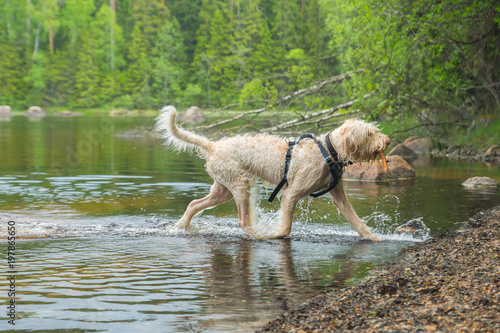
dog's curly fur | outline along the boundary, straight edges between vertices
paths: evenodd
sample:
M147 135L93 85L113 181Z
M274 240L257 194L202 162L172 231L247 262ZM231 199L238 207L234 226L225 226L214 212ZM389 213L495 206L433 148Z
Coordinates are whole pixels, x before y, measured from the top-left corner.
M206 171L215 180L210 192L205 198L192 201L176 226L183 229L189 226L193 217L203 210L234 199L237 205L240 225L250 234L254 234L253 228L256 216L255 207L252 201L257 195L257 179L277 185L281 181L284 171L284 160L288 145L288 140L275 136L265 134L233 136L214 141L177 127L175 123L176 109L172 106L165 106L156 120L156 129L165 140L165 144L179 150L197 152L199 156L206 159ZM332 178L323 157L315 141L305 139L295 146L287 177L288 183L282 190L281 215L277 233L266 238L288 237L291 231L293 212L298 201L312 193L327 188ZM357 162L373 160L380 151L384 151L391 141L375 124L356 119L349 119L328 135L342 162ZM356 214L344 193L342 180L329 194L334 203L361 236L375 241L379 240ZM316 138L325 145L325 135Z

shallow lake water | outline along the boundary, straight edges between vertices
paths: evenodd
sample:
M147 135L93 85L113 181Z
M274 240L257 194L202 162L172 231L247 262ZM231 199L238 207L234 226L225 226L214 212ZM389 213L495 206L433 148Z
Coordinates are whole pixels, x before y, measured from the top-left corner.
M206 195L212 183L203 168L204 161L194 156L165 150L158 140L139 135L135 137L119 135L140 126L153 126L153 118L76 117L72 118L47 117L36 121L18 116L0 124L0 219L2 271L8 271L6 245L7 221L14 221L16 229L16 331L37 332L60 331L133 332L251 332L281 313L322 292L335 290L362 278L372 269L396 258L401 248L423 240L438 232L453 229L478 211L500 204L499 190L467 190L460 184L471 176L489 176L500 182L499 165L426 159L413 162L418 177L413 182L382 184L345 183L346 192L357 213L386 242L376 243L362 240L325 197L303 200L297 208L291 237L281 240L255 240L245 234L238 225L234 201L198 215L188 231L180 231L172 228L190 201ZM279 202L267 203L266 189L262 188L258 228L269 229L275 227ZM424 227L417 235L402 235L394 232L396 227L413 219ZM12 330L3 310L0 316L0 331ZM9 300L6 281L0 298L5 306Z

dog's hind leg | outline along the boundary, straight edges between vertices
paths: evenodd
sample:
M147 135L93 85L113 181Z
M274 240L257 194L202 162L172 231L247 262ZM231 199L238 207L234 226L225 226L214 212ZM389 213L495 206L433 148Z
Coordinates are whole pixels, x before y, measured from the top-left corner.
M344 193L343 184L341 180L334 189L329 192L333 202L335 205L351 224L358 233L362 237L369 239L373 241L381 241L383 240L373 235L369 228L366 225L358 216L354 210L351 204Z
M192 201L189 205L181 219L177 223L174 227L181 228L185 228L189 226L193 217L197 214L208 208L214 207L222 203L229 201L233 196L231 192L224 186L216 181L212 187L211 186L211 191L206 197Z
M256 218L256 210L258 195L257 185L255 181L246 179L237 184L231 188L237 207L238 211L238 220L241 227L249 234L253 234L254 230L253 228L255 224Z

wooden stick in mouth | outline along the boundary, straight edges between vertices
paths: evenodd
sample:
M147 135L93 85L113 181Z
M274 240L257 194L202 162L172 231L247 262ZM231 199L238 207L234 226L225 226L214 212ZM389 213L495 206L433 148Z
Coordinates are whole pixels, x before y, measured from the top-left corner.
M384 168L384 172L385 170L387 173L388 167L387 161L385 155L383 151L379 151L379 154L381 158Z

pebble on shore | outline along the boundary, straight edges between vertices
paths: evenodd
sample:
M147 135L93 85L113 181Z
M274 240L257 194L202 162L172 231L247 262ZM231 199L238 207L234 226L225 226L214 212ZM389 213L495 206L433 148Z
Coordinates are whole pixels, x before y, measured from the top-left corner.
M265 325L260 331L265 332L427 332L500 332L500 206L476 214L466 222L460 230L443 234L401 250L401 257L393 263L380 267L367 277L351 286L316 297L294 310L287 312Z

